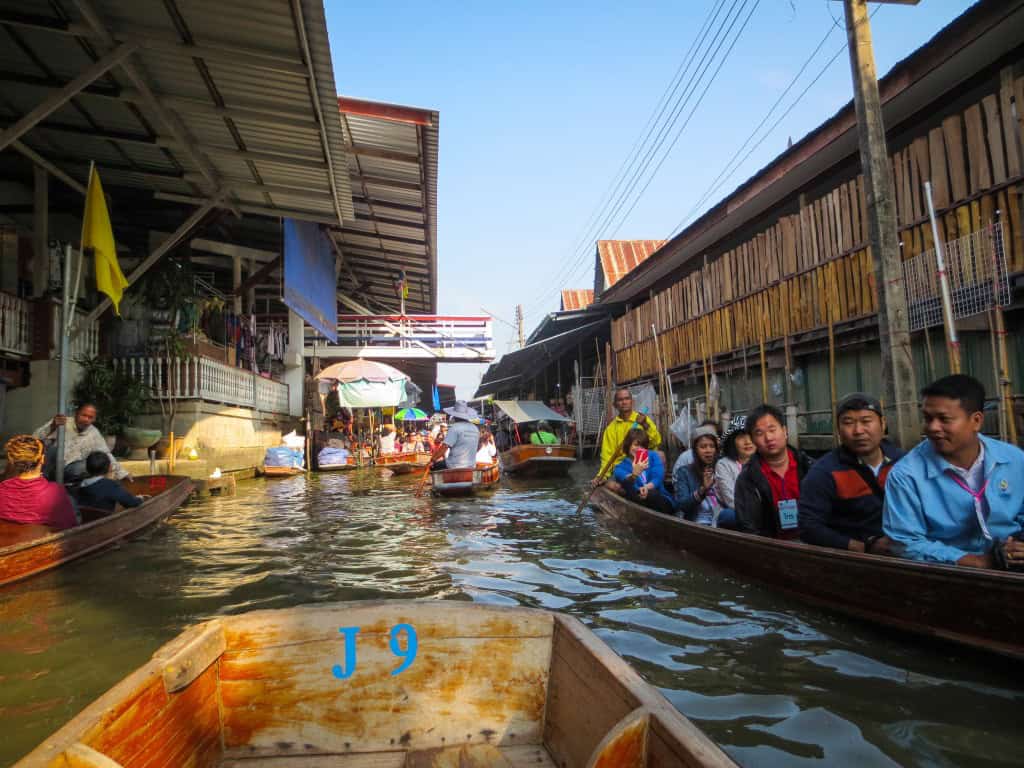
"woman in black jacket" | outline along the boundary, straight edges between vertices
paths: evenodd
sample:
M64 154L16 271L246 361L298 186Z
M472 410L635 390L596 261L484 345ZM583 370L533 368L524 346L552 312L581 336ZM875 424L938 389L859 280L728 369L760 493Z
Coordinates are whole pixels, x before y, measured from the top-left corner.
M735 503L738 530L769 537L795 539L799 537L797 503L799 498L799 486L813 462L806 454L789 446L785 418L779 409L771 405L764 404L754 409L747 417L746 428L758 451L747 463L736 480Z

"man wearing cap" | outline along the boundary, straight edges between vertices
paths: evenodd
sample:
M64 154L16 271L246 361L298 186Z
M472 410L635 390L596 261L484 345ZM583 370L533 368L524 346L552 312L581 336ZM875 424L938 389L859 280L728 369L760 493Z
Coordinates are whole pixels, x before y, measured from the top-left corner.
M820 546L877 554L889 554L891 541L881 532L886 479L895 462L904 457L904 452L885 438L886 424L880 401L869 394L853 393L844 397L836 407L840 445L813 465L802 482L798 507L800 535L804 542Z
M478 414L463 401L457 401L454 407L444 409L451 419L451 423L443 440L433 449L431 461L436 462L448 452L447 458L433 467L437 469L458 469L475 468L479 441L479 429L474 421L479 419Z

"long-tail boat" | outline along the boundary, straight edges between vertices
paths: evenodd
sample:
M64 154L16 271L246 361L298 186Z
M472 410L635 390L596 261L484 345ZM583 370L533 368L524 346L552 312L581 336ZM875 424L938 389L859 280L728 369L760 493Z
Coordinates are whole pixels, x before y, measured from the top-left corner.
M491 464L477 464L475 468L457 469L447 469L431 472L431 489L434 494L445 496L462 496L471 495L491 489L500 482L500 468L496 462Z
M317 464L317 471L322 472L341 472L354 470L360 467L356 456L349 455L344 463L328 463L330 464L320 463Z
M272 478L290 477L306 473L304 468L292 466L263 466L263 473L265 477Z
M140 477L124 484L132 494L152 496L139 506L102 516L87 508L82 509L83 524L61 531L44 526L0 521L0 585L10 584L46 571L109 546L119 540L167 517L179 508L193 490L193 484L189 478L181 476L154 475Z
M767 583L812 604L905 631L938 638L1024 660L1024 615L1014 607L1024 602L1024 573L1020 573L916 562L894 557L855 553L701 525L647 509L600 487L592 494L591 503L606 514L650 538L684 550L706 560Z
M375 460L375 466L385 468L396 474L407 474L418 470L422 470L430 463L431 455L430 451L418 451L414 452L385 454L378 455Z
M566 476L576 460L576 447L564 441L564 427L572 422L570 418L560 414L538 401L494 401L493 405L499 413L498 421L499 429L505 429L512 441L510 447L499 455L503 471L528 476ZM541 422L561 426L563 431L562 440L556 444L536 444L529 442L528 431Z
M336 603L219 617L186 630L18 762L14 768L133 768L137 766L188 766L195 768L337 767L342 768L552 768L685 766L715 768L735 766L729 757L577 619L541 610L490 606L456 601L425 600Z

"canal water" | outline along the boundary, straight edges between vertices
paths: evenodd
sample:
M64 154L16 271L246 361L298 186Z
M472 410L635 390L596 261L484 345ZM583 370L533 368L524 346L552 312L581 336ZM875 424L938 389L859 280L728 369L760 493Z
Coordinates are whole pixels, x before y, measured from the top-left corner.
M589 510L577 518L575 507L592 467L579 466L575 478L543 481L507 481L488 498L461 501L413 498L414 477L384 479L379 471L240 483L236 497L194 502L158 527L119 547L0 593L0 766L12 763L189 624L222 614L324 601L414 597L515 604L563 611L580 618L743 766L832 765L1001 766L1023 763L1024 685L1019 669L992 659L890 633L805 606L714 566L646 541Z

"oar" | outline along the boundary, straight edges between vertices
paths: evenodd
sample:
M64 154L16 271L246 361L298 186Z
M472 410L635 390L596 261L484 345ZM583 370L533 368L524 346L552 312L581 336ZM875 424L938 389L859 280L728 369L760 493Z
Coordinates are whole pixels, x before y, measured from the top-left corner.
M422 476L414 495L417 497L421 497L423 493L426 482L430 475L432 467L430 463L428 463Z
M581 512L588 503L595 490L606 482L607 478L605 476L612 463L618 456L613 454L601 470L597 476L599 478L605 478L596 486L591 487L580 503L576 511L577 517Z

